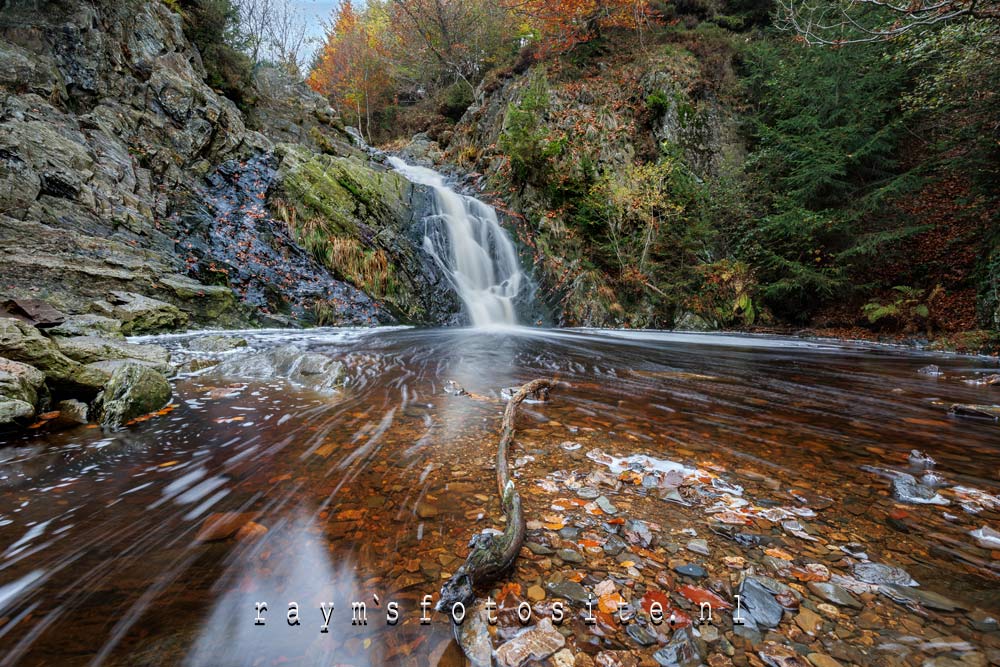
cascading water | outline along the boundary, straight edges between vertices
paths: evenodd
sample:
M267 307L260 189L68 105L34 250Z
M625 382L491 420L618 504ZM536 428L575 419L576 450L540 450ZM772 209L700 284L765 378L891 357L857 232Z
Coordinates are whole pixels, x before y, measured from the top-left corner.
M424 246L447 274L470 316L472 325L476 327L517 324L514 302L526 281L513 244L499 222L494 208L472 197L461 195L450 188L441 174L427 168L411 165L396 157L390 157L389 161L396 171L412 182L430 187L434 195L434 212L425 219Z

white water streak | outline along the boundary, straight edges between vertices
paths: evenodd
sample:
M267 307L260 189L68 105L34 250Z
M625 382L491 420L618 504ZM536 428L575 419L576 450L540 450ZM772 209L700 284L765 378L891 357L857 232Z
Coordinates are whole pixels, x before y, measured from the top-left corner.
M462 195L449 188L442 175L428 168L410 165L395 156L388 159L396 171L412 182L430 187L434 194L434 213L426 218L424 246L447 274L469 314L473 327L517 324L514 302L525 281L515 249L509 237L500 225L494 208L472 197Z

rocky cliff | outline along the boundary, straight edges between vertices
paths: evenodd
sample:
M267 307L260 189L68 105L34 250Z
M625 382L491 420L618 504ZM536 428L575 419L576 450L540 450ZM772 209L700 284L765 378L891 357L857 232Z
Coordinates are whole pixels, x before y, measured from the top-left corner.
M573 325L652 327L676 326L685 316L685 294L671 293L651 283L649 274L670 275L662 266L695 266L693 258L672 256L672 248L660 248L660 268L631 276L619 265L609 228L634 226L642 213L626 206L613 211L612 199L642 200L643 181L649 181L639 165L660 165L655 175L665 190L649 191L650 200L671 202L679 211L692 190L706 190L741 170L746 151L733 89L732 54L721 48L712 60L701 54L714 35L692 32L662 43L634 44L619 35L611 38L610 46L539 61L528 60L489 75L476 92L475 100L447 140L447 159L480 176L480 187L518 218L525 265L533 265L540 292L560 323ZM669 211L657 211L662 226L670 226ZM667 244L679 249L687 242L679 238Z
M433 264L409 243L421 215L408 204L422 201L419 189L384 175L385 169L356 146L324 99L273 69L255 71L254 103L245 111L207 85L200 54L185 38L181 17L162 3L148 0L39 2L7 0L0 13L0 299L40 298L71 314L96 311L111 291L147 296L176 306L184 316L171 326L295 325L313 323L352 324L443 319L451 301L438 298L442 282L433 274ZM392 289L380 289L374 269L360 275L334 255L322 255L301 246L303 220L326 226L323 211L300 215L285 187L286 176L319 157L349 160L353 170L377 186L357 194L355 205L336 212L351 223L343 232L342 244L353 243L355 256L376 256L394 271ZM301 194L301 178L292 189Z

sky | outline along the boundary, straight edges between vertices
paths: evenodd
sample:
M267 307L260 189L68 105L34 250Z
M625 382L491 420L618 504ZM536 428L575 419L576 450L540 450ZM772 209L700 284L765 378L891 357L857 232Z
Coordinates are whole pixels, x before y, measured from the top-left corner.
M329 22L330 17L335 7L339 4L339 0L293 0L307 26L307 37L312 40L306 49L307 53L306 62L310 61L311 55L320 45L324 36L324 24Z

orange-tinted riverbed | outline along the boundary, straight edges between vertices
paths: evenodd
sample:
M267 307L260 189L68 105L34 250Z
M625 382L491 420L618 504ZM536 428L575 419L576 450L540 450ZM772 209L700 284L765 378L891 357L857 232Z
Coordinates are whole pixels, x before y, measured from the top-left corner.
M538 608L534 623L576 584L638 610L641 632L628 633L607 613L592 627L582 622L583 606L570 600L564 649L577 664L659 664L675 630L649 623L641 601L659 596L682 615L697 616L696 599L706 590L731 604L743 578L760 575L787 605L778 627L736 632L726 611L713 629L691 633L703 660L712 664L780 664L782 649L805 661L818 654L845 664L986 664L999 657L1000 551L969 534L984 527L1000 531L1000 424L948 417L951 403L1000 404L1000 388L965 383L996 370L996 361L783 339L644 333L384 329L245 334L251 347L218 355L229 360L281 345L330 356L344 363L348 384L339 392L316 392L280 377L249 379L204 370L174 381L174 409L109 435L94 427L0 440L0 665L384 665L457 665L463 662L443 614L421 626L419 603L462 563L471 534L500 525L492 464L504 389L543 375L562 380L548 403L523 406L512 456L529 523L528 540L504 594ZM892 476L907 472L920 482L928 466L908 461L914 448L935 459L937 505L894 498ZM893 566L955 606L862 581L855 567L868 562ZM835 605L814 590L831 582L865 584L850 594L857 605ZM212 357L185 352L188 336L154 340L173 349L177 360ZM351 625L353 600L367 602L368 625ZM289 627L284 617L290 600L299 603L301 624ZM497 647L515 633L509 613L493 643ZM334 602L328 633L322 633L322 602ZM386 604L399 603L399 624L386 625ZM253 624L258 601L268 602L265 627ZM917 372L931 363L940 366L941 376ZM704 576L686 575L685 564L704 568Z

